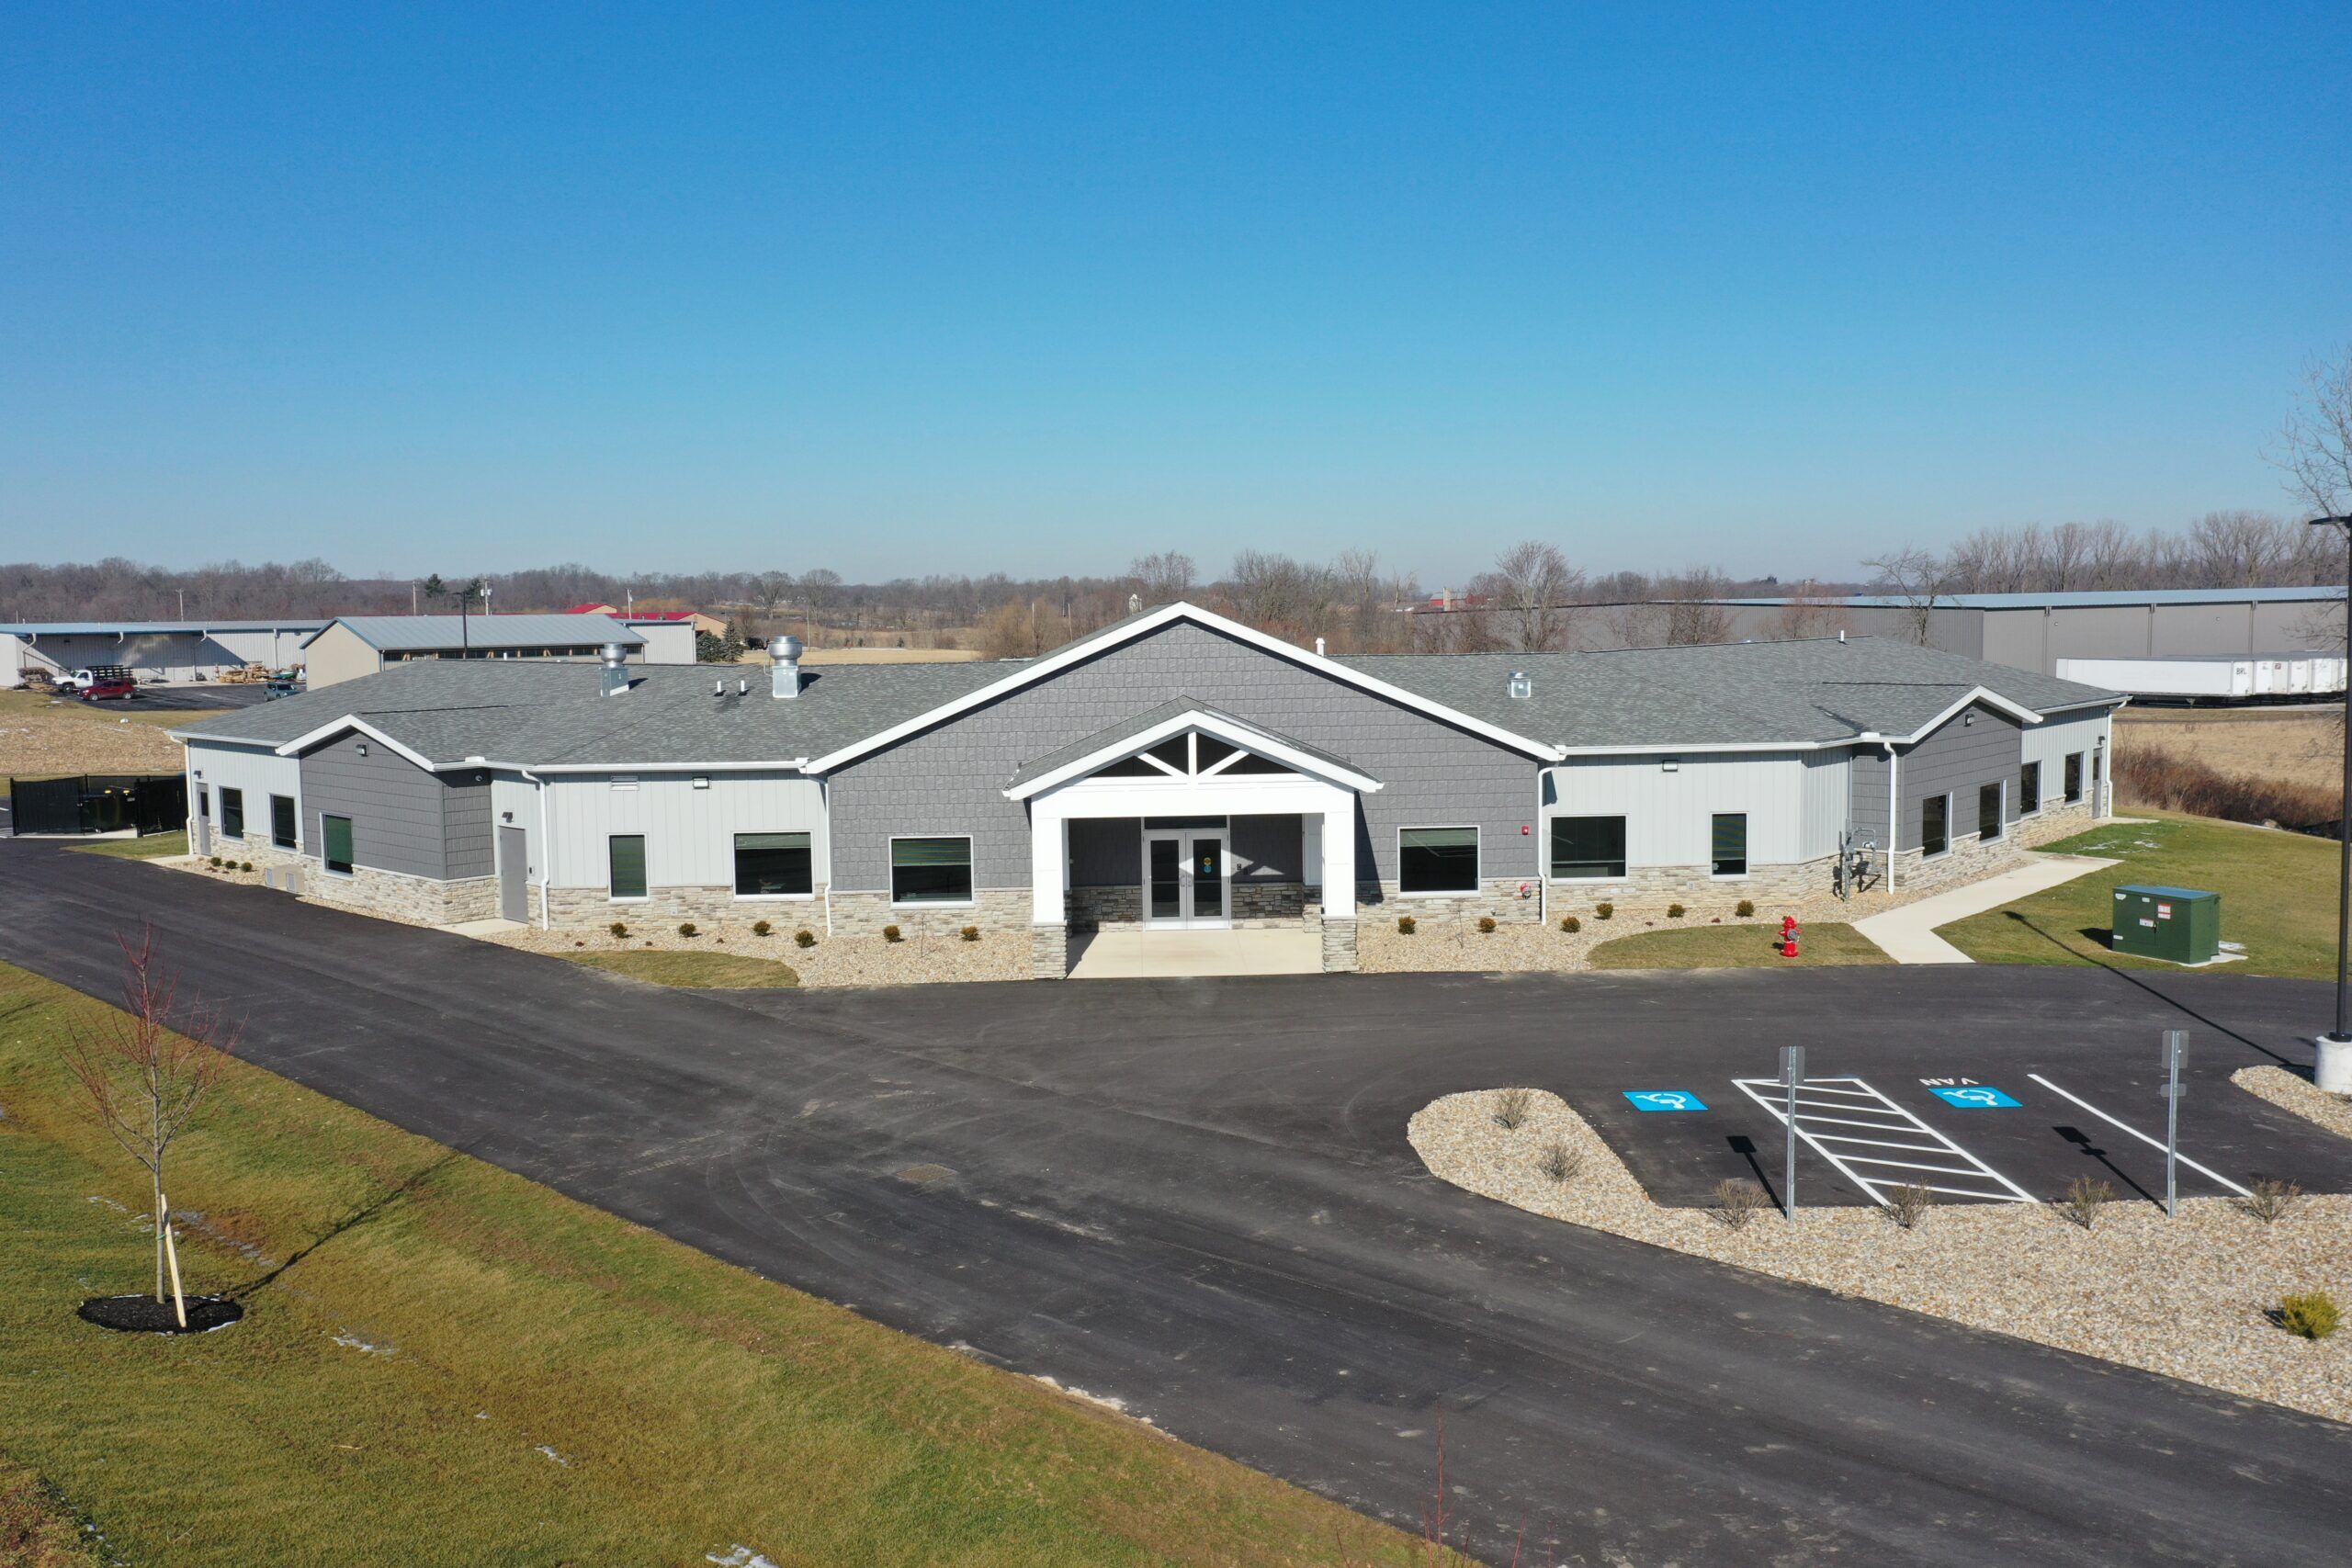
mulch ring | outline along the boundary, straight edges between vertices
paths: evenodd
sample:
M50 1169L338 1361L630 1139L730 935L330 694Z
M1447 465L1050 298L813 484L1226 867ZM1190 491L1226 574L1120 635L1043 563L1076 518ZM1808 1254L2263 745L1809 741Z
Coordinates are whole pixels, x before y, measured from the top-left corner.
M137 1294L91 1298L82 1303L76 1313L81 1318L101 1327L122 1332L174 1334L207 1332L230 1325L242 1319L244 1310L241 1303L225 1296L187 1297L186 1303L187 1324L181 1327L171 1301L157 1302L152 1295Z

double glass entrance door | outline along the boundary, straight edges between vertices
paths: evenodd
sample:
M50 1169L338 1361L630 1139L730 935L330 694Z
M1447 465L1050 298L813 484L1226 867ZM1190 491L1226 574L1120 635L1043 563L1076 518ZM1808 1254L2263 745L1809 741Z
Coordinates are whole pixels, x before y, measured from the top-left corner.
M1224 831L1160 830L1146 832L1146 925L1159 927L1224 927L1229 924Z

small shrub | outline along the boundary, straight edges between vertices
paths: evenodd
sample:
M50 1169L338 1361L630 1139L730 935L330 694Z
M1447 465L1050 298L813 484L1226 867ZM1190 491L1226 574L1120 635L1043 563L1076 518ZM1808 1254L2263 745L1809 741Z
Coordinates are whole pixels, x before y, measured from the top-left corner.
M624 921L616 920L611 923L608 929L611 935L616 939L626 939L629 934L628 928Z
M575 940L575 948L584 948L585 944L584 941Z
M774 928L768 920L761 919L754 922L752 929L754 935L763 937L771 935Z
M1544 1150L1538 1159L1539 1169L1555 1182L1565 1185L1573 1179L1580 1171L1584 1157L1582 1152L1570 1146L1564 1140L1555 1139Z
M817 938L812 931L805 928L797 931L794 940L798 947L805 949L811 948L816 945Z
M1607 920L1612 918L1614 911L1613 903L1604 901L1597 904L1595 908L1596 918L1602 920Z
M683 938L694 939L698 933L698 929L695 922L687 921L681 923L677 929L677 934Z
M1408 936L1414 934L1418 928L1417 919L1410 916L1402 916L1397 919L1396 927L1398 933Z
M2240 1205L2247 1213L2266 1224L2272 1224L2284 1217L2296 1204L2302 1195L2297 1184L2267 1178L2256 1180L2247 1195L2240 1201Z
M1559 929L1564 933L1574 934L1581 931L1581 920L1574 915L1563 916L1559 923Z
M1685 907L1678 902L1668 904L1666 913L1668 919L1682 919L1686 912Z
M1525 1123L1532 1108L1532 1091L1524 1088L1509 1088L1497 1092L1494 1098L1493 1121L1507 1130L1516 1130Z
M967 942L978 942L980 939L980 928L975 925L967 925L960 929L960 939Z
M1735 1230L1742 1228L1760 1211L1770 1205L1769 1196L1758 1182L1745 1179L1727 1179L1718 1183L1714 1190L1713 1214L1722 1224Z
M1886 1201L1886 1212L1895 1224L1906 1230L1914 1229L1935 1202L1935 1195L1930 1189L1923 1185L1905 1183L1895 1188Z
M1492 934L1497 929L1497 921L1495 918L1490 916L1481 916L1477 921L1477 930L1484 934Z
M1752 918L1755 912L1755 906L1752 900L1744 898L1737 902L1735 912L1737 917L1743 919Z
M223 861L220 855L215 854L209 857L208 863L210 867L217 869L222 866Z
M2340 1310L2331 1296L2324 1291L2284 1295L2276 1314L2278 1325L2290 1333L2312 1340L2326 1338L2340 1326Z
M253 863L248 861L240 863L239 869L244 873L253 873L255 868Z
M2060 1206L2066 1218L2087 1231L2094 1228L2103 1206L2114 1199L2114 1189L2109 1181L2078 1176L2070 1185Z
M882 935L886 942L894 944L903 942L903 934L899 927L896 923L886 925L882 930Z

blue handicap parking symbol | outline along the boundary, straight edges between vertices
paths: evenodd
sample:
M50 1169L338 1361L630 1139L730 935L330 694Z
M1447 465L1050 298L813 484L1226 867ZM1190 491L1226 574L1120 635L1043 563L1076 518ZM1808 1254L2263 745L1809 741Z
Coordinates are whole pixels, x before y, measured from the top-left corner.
M1987 1086L1951 1087L1932 1087L1929 1091L1952 1107L1962 1109L1996 1109L2020 1108L2021 1102L1998 1089Z
M1703 1111L1709 1108L1699 1097L1688 1091L1673 1090L1654 1090L1650 1091L1622 1091L1639 1111Z

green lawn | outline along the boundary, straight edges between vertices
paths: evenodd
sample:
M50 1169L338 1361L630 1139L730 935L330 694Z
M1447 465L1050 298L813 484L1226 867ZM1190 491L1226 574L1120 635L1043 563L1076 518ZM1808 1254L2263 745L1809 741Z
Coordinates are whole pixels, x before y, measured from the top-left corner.
M127 840L107 840L74 846L82 852L125 858L156 858L184 855L188 852L187 833L184 829Z
M2119 860L2121 863L1988 913L1942 928L1939 934L1979 962L2053 964L2097 963L2117 966L2166 969L2177 966L2114 953L2108 947L2113 888L2121 884L2150 883L2218 891L2222 898L2222 939L2245 944L2246 959L2203 971L2308 977L2334 976L2338 851L2333 841L2171 813L2133 810L2149 821L2100 828L2047 846L2047 850Z
M1604 942L1594 948L1589 955L1592 967L1602 969L1676 969L1764 966L1789 968L1893 963L1886 953L1843 923L1822 923L1801 928L1798 958L1783 958L1778 946L1778 925L1760 921L1736 925L1707 925L1645 931Z
M24 1533L85 1517L105 1536L107 1560L190 1568L356 1564L698 1564L747 1548L779 1564L926 1562L965 1564L1420 1562L1419 1544L1304 1492L972 1359L889 1331L240 1064L177 1152L169 1191L191 1226L182 1259L193 1288L234 1290L249 1303L243 1323L181 1339L109 1335L72 1315L85 1295L142 1289L151 1254L136 1223L141 1174L72 1111L57 1048L74 1024L96 1025L105 1008L24 972L0 967L0 1530ZM788 1139L761 1157L788 1161Z
M714 953L634 950L615 952L577 952L560 954L574 962L654 984L693 988L769 988L793 987L800 983L797 971L781 962L752 956Z

